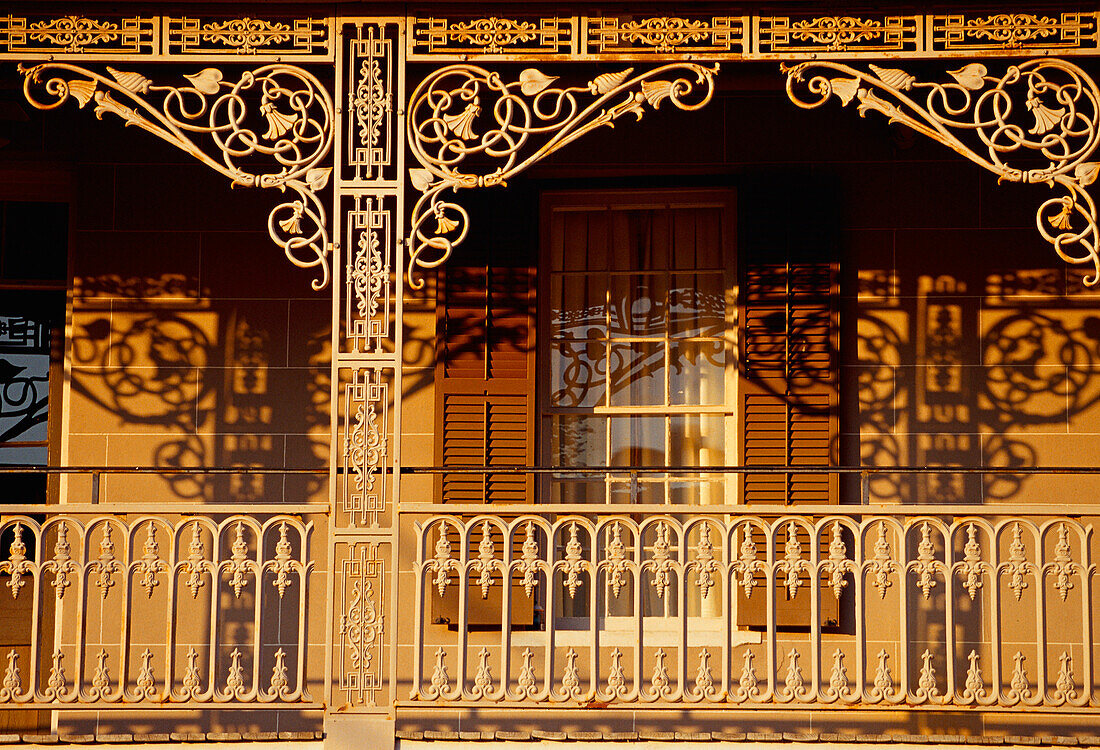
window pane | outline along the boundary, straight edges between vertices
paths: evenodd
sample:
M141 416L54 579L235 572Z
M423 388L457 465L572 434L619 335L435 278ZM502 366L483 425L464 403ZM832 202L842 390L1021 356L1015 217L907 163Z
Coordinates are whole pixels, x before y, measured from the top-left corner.
M669 501L674 504L721 504L725 502L725 484L719 480L702 480L700 481L677 481L669 483Z
M665 440L666 420L664 416L629 416L611 418L611 465L616 466L660 466L665 464Z
M677 274L673 276L669 296L669 336L678 337L722 336L726 328L725 284L722 273L700 273L696 274Z
M665 484L663 479L639 478L636 497L632 497L631 483L627 481L615 481L610 484L610 502L623 504L628 503L656 503L661 504L665 503Z
M606 343L602 341L579 341L558 343L551 346L551 366L553 383L550 396L552 405L563 407L589 407L603 404L605 391L604 382L605 353Z
M606 466L606 418L569 415L559 415L552 418L552 459L555 466Z
M611 280L608 307L611 337L664 337L667 325L666 315L667 279L664 275L615 275Z
M602 338L607 336L606 313L606 276L585 275L554 276L551 285L551 307L550 311L551 333L552 338L584 339Z
M673 342L670 346L670 365L669 380L670 402L674 404L717 405L726 403L725 384L725 346L722 340Z
M610 383L611 405L615 406L638 405L664 405L664 342L634 342L632 343L611 344L610 349L608 379Z
M687 466L712 466L725 464L725 421L728 417L718 414L688 414L670 416L670 460L673 464Z
M47 447L48 384L50 360L50 329L47 321L22 315L0 315L0 463L14 464L21 463L47 464ZM25 444L42 443L33 447Z

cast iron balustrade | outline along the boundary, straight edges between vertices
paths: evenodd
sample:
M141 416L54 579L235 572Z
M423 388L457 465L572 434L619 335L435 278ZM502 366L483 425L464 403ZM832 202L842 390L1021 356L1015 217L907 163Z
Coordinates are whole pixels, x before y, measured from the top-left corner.
M72 708L133 709L151 705L184 708L215 704L243 707L321 708L318 692L324 652L308 643L310 612L323 611L323 586L309 587L315 568L315 521L325 521L327 505L259 504L198 505L192 502L99 502L99 474L319 473L315 472L232 468L207 470L140 469L36 470L40 473L94 474L93 503L0 506L0 605L10 614L5 620L25 619L19 633L4 633L9 644L0 652L0 706L7 708ZM4 467L4 473L36 469Z
M414 663L409 696L416 705L685 704L772 708L875 707L1057 707L1072 712L1100 704L1096 672L1096 505L836 505L832 506L696 505L404 505L402 522L415 541ZM930 469L830 469L861 476L864 496L875 473L930 474ZM670 471L651 467L643 469L577 469L581 473L633 474ZM743 473L743 467L691 467L691 473ZM992 474L1003 470L938 468L937 472ZM752 472L788 473L790 467L750 468ZM1036 469L1033 473L1072 473L1075 469Z
M383 601L413 659L397 670L397 704L420 707L464 705L690 704L701 707L1020 707L1075 713L1100 705L1096 673L1097 505L879 505L866 503L826 506L706 505L506 505L403 503L398 506L399 602ZM308 585L318 570L316 542L329 522L327 505L108 503L0 507L0 594L7 609L25 603L25 645L8 647L0 666L0 704L10 708L137 709L150 705L183 708L214 704L262 708L323 709L326 644L317 629L326 616L325 585ZM798 472L790 467L689 467L516 469L520 472L575 474ZM859 477L865 494L877 473L926 475L946 469L826 469ZM404 468L409 473L499 472L501 467ZM1024 474L1097 474L1099 469L1021 469ZM1000 470L952 468L952 474L990 474Z

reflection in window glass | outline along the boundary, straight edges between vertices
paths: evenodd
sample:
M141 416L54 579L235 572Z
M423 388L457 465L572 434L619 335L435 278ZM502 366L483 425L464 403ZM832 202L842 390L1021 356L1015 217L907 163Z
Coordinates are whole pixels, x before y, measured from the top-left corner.
M572 196L560 206L549 200L549 299L542 309L548 317L550 380L543 399L550 457L555 466L685 467L725 465L735 407L732 346L734 321L732 281L734 270L728 228L723 226L724 197L699 191L694 193L595 195L588 204ZM723 476L663 472L637 475L555 475L549 489L552 500L567 502L649 503L732 503L727 494L736 482Z

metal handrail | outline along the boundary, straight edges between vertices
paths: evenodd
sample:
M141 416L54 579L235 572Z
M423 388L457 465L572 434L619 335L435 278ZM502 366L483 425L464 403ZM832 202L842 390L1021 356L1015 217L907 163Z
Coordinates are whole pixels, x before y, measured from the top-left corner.
M680 474L684 473L731 474L905 474L939 474L1084 475L1100 475L1100 466L1048 466L1026 467L966 466L866 466L746 465L581 466L502 466L492 465L414 466L400 466L402 474L432 474L455 473L484 474ZM92 474L217 475L251 473L256 474L322 475L330 473L330 468L288 468L233 466L204 467L0 465L0 474L16 473L57 474ZM335 467L336 473L351 473L351 469ZM384 467L391 472L394 467Z
M330 473L328 468L283 468L236 466L208 467L166 467L144 466L51 466L29 465L0 465L0 474L18 473L23 474L43 474L47 475L64 474L143 474L166 475L237 474L245 473L264 474L309 474L322 475Z

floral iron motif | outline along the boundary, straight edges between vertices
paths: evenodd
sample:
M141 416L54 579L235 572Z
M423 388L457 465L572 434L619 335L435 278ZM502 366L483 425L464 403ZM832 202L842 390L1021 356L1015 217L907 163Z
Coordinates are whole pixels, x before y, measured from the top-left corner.
M829 573L828 583L835 597L839 601L844 588L849 584L845 577L845 573L853 567L851 562L847 558L847 550L841 535L841 527L839 521L833 521L828 557L822 568Z
M245 695L247 691L245 686L244 675L244 669L241 663L242 654L238 648L234 648L230 655L231 662L223 695L227 699L235 697L241 697Z
M71 584L69 577L76 569L76 563L72 560L71 546L68 540L68 524L63 521L58 524L57 535L54 546L54 555L51 563L54 573L54 579L51 585L55 588L56 597L59 601L63 599L65 591Z
M784 545L784 559L777 564L777 569L785 571L784 584L786 588L788 600L794 599L802 582L799 576L800 571L809 565L802 557L802 546L798 539L795 522L788 522L786 530L786 539Z
M114 576L121 568L120 563L115 555L113 542L111 537L112 531L112 525L108 523L103 526L103 534L99 545L100 553L93 564L93 571L97 574L96 583L101 593L101 598L106 599L111 588L115 585Z
M600 75L581 86L554 87L556 78L531 67L520 72L517 80L506 83L499 73L465 63L444 67L427 76L413 92L408 109L408 143L413 154L422 166L409 171L410 184L421 194L414 207L408 238L409 254L408 277L411 288L421 289L424 282L415 273L440 266L466 237L469 229L469 214L457 203L441 199L444 191L504 185L508 179L598 127L610 126L627 113L641 120L648 106L656 109L666 100L683 111L699 109L711 100L717 69L679 61L635 75L633 67ZM491 164L481 169L470 165L486 157ZM586 105L582 97L594 97ZM673 77L676 73L695 77ZM542 145L529 144L537 138Z
M584 568L584 562L582 558L582 546L578 539L576 522L571 522L570 527L569 538L565 546L565 585L568 590L570 599L575 598L575 594L581 583L580 573Z
M833 654L833 664L829 680L829 686L825 692L827 696L838 697L848 692L850 684L846 668L844 664L844 652L838 647Z
M710 538L711 532L709 524L703 524L699 543L695 558L688 567L696 572L696 583L699 589L702 599L707 599L710 590L715 584L715 576L720 566L713 553L714 548Z
M1000 181L1060 186L1066 194L1045 200L1036 211L1037 230L1063 260L1073 264L1092 264L1094 272L1085 276L1084 283L1091 286L1100 281L1100 233L1095 202L1085 189L1100 176L1100 162L1092 160L1100 138L1100 89L1084 70L1069 61L1048 58L1029 60L1008 67L1002 76L990 75L986 65L976 62L948 72L952 82L923 82L904 70L870 65L870 73L841 63L820 60L785 67L787 94L797 106L807 109L819 107L835 95L844 106L856 100L859 114L875 111L953 149L962 156L997 175ZM1045 162L1039 166L1030 166L1029 159Z
M743 655L743 667L738 682L738 687L734 692L733 699L741 701L751 697L756 697L759 695L758 680L753 665L754 653L747 648Z
M1057 676L1055 685L1056 689L1055 696L1056 700L1064 700L1069 701L1077 698L1077 693L1072 668L1072 659L1068 652L1063 651L1059 657L1060 665L1060 670Z
M1071 579L1074 568L1072 557L1072 549L1068 539L1067 525L1059 523L1058 540L1055 546L1055 554L1052 568L1055 575L1054 587L1059 593L1062 602L1066 602L1068 593L1074 586Z
M621 591L626 582L626 573L627 565L624 545L621 534L621 524L617 521L612 525L611 539L607 547L608 571L608 582L614 598L618 598Z
M457 567L457 562L452 557L452 547L448 538L447 523L441 523L439 529L439 535L435 544L435 556L430 565L435 572L433 582L437 589L439 596L443 596L449 581L448 576L448 570Z
M980 544L977 539L977 530L975 524L969 523L967 529L967 540L964 546L964 556L962 567L966 574L964 585L971 600L975 599L978 591L983 585L982 573L983 567Z
M287 667L285 663L286 652L280 647L274 654L275 660L269 685L269 696L273 698L282 696L283 698L290 693Z
M669 677L665 663L667 655L663 648L658 648L654 655L655 661L651 681L652 692L655 697L665 697L671 694L672 690Z
M1009 588L1013 591L1016 601L1021 600L1023 590L1028 587L1028 583L1024 579L1030 565L1026 556L1026 548L1022 539L1020 523L1013 523L1012 539L1009 546L1009 558L1006 569L1010 572Z
M159 585L158 574L167 570L167 565L159 556L159 544L156 539L156 525L151 519L146 526L146 539L143 545L143 554L137 563L137 569L141 574L139 585L146 591L147 598L151 598L155 587Z
M751 527L747 526L743 528L744 536L740 545L740 553L738 558L733 561L732 568L739 576L737 582L744 592L746 598L751 598L753 589L758 583L755 576L756 571L765 569L763 562L758 560L758 551L755 543L752 538Z
M478 651L479 663L474 679L474 686L471 692L474 697L487 697L493 688L493 680L489 663L490 652L488 648L484 647Z
M202 685L201 675L197 665L198 652L191 646L186 654L187 664L182 681L183 691L182 699L193 699L200 694Z
M563 673L561 693L563 697L570 698L575 698L581 694L579 672L576 662L578 654L573 648L569 648L566 654L566 662Z
M965 699L973 699L982 698L987 695L982 674L979 664L979 656L975 649L968 654L969 667L965 678L964 689L961 696Z
M492 582L492 572L496 564L495 555L495 547L492 537L492 530L489 521L483 521L480 528L482 534L482 538L478 546L479 551L477 560L473 563L474 570L478 571L478 583L481 589L482 599L487 599Z
M934 575L937 567L934 552L934 545L931 539L929 522L923 522L921 529L921 538L918 544L918 555L915 567L917 574L917 585L921 590L925 600L929 599L932 590L936 584Z
M874 555L869 563L869 570L873 575L872 585L879 591L881 599L885 599L887 591L891 586L890 574L897 569L898 565L892 558L890 545L887 539L885 522L880 521L878 525L878 538L874 545Z
M208 572L211 566L205 558L205 549L201 535L199 521L192 521L192 536L188 546L188 554L184 568L188 574L186 584L191 593L193 599L197 597L199 590L204 584L203 573Z
M279 204L269 213L268 232L294 266L319 269L320 277L311 283L315 290L326 288L330 277L328 258L331 250L324 203L318 195L327 185L332 169L320 165L332 149L335 108L321 81L300 67L282 64L267 65L242 73L238 80L229 82L217 68L207 68L185 76L188 85L161 85L141 74L107 67L105 75L68 63L50 62L30 67L20 66L26 99L37 109L53 110L72 98L82 108L92 101L98 119L109 113L170 143L231 180L234 186L274 188L297 196ZM210 154L195 141L204 135L214 141ZM253 169L257 158L273 163L267 172ZM254 113L248 109L251 97L259 98ZM51 100L40 99L39 87Z
M248 545L244 537L244 522L238 521L235 527L235 536L231 546L231 556L228 562L228 569L232 574L229 583L234 593L235 598L239 599L242 591L247 584L246 574L251 572L255 575L256 567L255 561L248 558Z
M8 551L9 557L7 561L0 564L0 570L9 574L10 578L6 585L10 587L13 599L17 599L20 591L25 584L22 577L29 573L31 568L26 555L27 548L22 539L23 525L17 522L14 526L13 539Z
M436 661L430 680L430 689L426 692L426 696L430 698L439 697L448 690L449 684L449 677L445 661L446 652L442 647L438 647L435 653Z
M284 597L285 592L291 583L290 573L293 569L292 552L292 546L288 539L286 522L281 522L279 528L279 539L275 547L275 557L272 569L276 574L272 584L278 591L280 600Z
M21 683L20 670L18 666L18 654L15 649L11 649L6 656L6 666L2 681L0 684L0 701L7 701L12 699L19 694L21 687Z
M534 653L529 648L525 648L521 655L523 661L520 673L517 680L521 695L528 697L533 697L538 691L536 678L532 661Z
M520 568L523 572L523 584L526 595L532 597L535 589L539 558L539 547L535 535L533 523L529 521L526 525L525 536L521 551L522 555Z
M149 699L156 696L156 684L151 662L153 655L151 650L145 649L140 656L141 660L141 666L135 682L136 690L133 695L138 699Z
M894 691L894 683L892 674L888 665L889 653L885 649L881 649L877 655L877 666L872 688L870 694L872 698L885 699L889 697Z
M933 656L929 649L925 649L921 656L922 665L918 677L918 688L915 694L918 699L923 700L933 699L939 695L939 691L936 685L935 670L932 664L932 660Z
M1030 681L1024 666L1025 657L1022 652L1018 651L1013 656L1014 666L1012 675L1010 679L1010 690L1008 697L1010 700L1027 699L1031 697Z
M620 697L626 695L627 691L626 682L626 678L622 662L623 652L618 648L614 648L611 653L611 661L607 680L608 692L611 697Z
M801 668L798 662L800 655L797 649L792 648L787 656L788 666L784 679L784 688L786 695L792 698L801 693L804 687L804 678L802 674Z
M717 692L715 687L710 665L710 654L707 648L703 648L699 653L699 664L694 682L694 686L695 694L700 697L706 697L714 695Z
M92 686L88 695L94 699L107 697L110 691L110 676L107 664L108 653L105 649L101 649L97 654L97 659L91 682Z
M652 582L658 598L663 600L667 597L671 583L671 575L673 564L670 552L669 529L667 524L663 521L656 526L656 538L653 545L653 554L651 563L652 573Z

